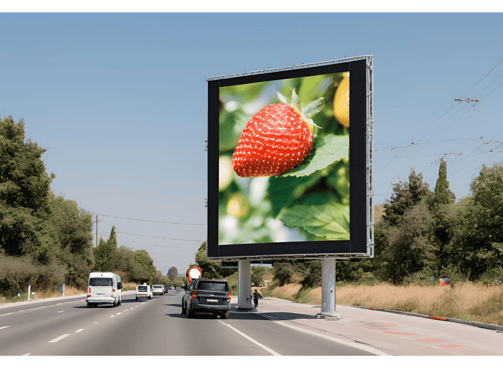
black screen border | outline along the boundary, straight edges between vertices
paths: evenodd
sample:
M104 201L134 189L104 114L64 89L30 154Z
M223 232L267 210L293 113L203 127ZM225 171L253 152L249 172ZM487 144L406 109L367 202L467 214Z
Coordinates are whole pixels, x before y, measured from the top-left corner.
M313 67L295 69L237 77L212 80L208 82L208 164L207 257L211 259L228 258L299 256L305 255L314 256L332 256L351 254L366 254L366 204L367 200L366 189L366 121L367 117L366 94L366 59L348 62L336 63ZM219 194L218 184L219 152L219 88L229 86L326 74L350 72L350 124L349 147L350 201L350 240L286 242L256 243L222 245L218 245L218 216Z

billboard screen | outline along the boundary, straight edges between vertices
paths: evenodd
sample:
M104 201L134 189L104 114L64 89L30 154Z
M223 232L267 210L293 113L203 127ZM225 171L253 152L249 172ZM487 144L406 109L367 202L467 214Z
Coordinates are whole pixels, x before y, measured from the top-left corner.
M209 81L208 140L208 258L296 255L318 255L366 253L366 130L366 60L358 60L313 67L219 79Z

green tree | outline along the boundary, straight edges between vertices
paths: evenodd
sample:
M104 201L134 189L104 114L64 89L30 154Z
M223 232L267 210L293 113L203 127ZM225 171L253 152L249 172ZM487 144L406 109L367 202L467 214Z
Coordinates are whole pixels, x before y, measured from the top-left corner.
M95 261L95 269L102 271L108 270L112 270L112 266L110 262L114 257L117 250L117 244L115 226L113 226L108 240L106 242L101 239L98 246L94 251Z
M30 254L36 256L36 260L46 263L52 258L61 253L55 242L53 229L48 227L46 221L50 212L49 203L53 195L50 189L50 184L54 178L55 174L47 175L41 156L46 150L30 140L25 141L25 133L23 119L16 123L10 116L0 120L0 253L15 256Z
M432 215L431 230L433 237L433 241L435 257L434 268L435 273L438 277L442 268L452 264L453 260L452 231L452 227L454 224L454 209L455 195L449 188L449 183L447 179L447 163L442 157L439 168L439 174L436 183L434 195L430 200L429 209Z
M135 280L141 283L147 282L151 284L155 276L156 272L156 268L153 263L153 260L146 250L138 250L134 252L134 261L138 269L139 273L132 276Z
M394 226L398 225L404 214L407 210L420 203L424 197L432 197L433 195L428 184L423 182L423 177L422 173L417 174L414 169L412 169L407 182L399 182L393 185L393 193L390 199L387 199L383 205L385 214L385 219L390 225Z
M503 162L490 167L484 166L477 177L471 182L471 190L472 196L462 200L456 213L456 222L454 248L456 253L458 269L470 280L478 280L486 276L487 281L491 280L491 275L500 273L503 265Z
M167 275L168 279L172 281L174 281L178 276L178 271L176 267L171 267L168 272Z
M425 267L430 265L434 258L431 245L428 238L431 217L429 211L424 203L420 203L405 212L402 219L397 226L388 227L387 234L390 254L392 257L394 266L399 268L391 277L394 283L398 283L402 281L404 276L411 278L413 274L420 271Z
M263 281L262 276L263 278L263 275L269 272L269 268L268 268L264 266L252 266L251 269L251 281L253 286L259 287Z

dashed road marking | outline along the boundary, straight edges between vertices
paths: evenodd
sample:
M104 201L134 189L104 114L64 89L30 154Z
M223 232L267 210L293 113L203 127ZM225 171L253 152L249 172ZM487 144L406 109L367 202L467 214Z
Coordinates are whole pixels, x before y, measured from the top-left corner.
M21 356L28 356L32 353L27 353L23 355Z
M97 324L99 322L94 322L94 324Z
M80 329L75 332L78 333L84 330L85 329Z
M120 312L115 315L119 315L123 312Z
M280 354L276 352L262 344L248 336L242 332L238 330L232 326L223 322L219 320L218 320L220 323L230 328L235 331L239 334L255 344L259 346L271 354L275 356L281 356Z
M54 339L48 342L51 343L55 343L61 340L70 335L71 334L63 334L65 335L61 335L61 336Z
M112 316L108 316L112 318L116 316L114 315L110 315Z
M5 327L0 327L0 330L10 327L8 326L3 326Z
M56 313L61 313L65 311L59 311Z

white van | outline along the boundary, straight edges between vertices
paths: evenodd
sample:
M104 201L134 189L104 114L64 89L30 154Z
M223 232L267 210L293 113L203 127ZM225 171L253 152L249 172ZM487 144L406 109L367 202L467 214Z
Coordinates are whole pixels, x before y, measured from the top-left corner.
M95 307L99 304L111 304L115 307L122 304L122 296L121 291L122 287L121 278L119 275L109 272L92 272L89 276L87 302L87 307Z
M144 285L137 285L136 290L136 300L140 300L138 299L142 297L146 297L149 299L153 299L153 292L151 286L146 284L142 284Z

